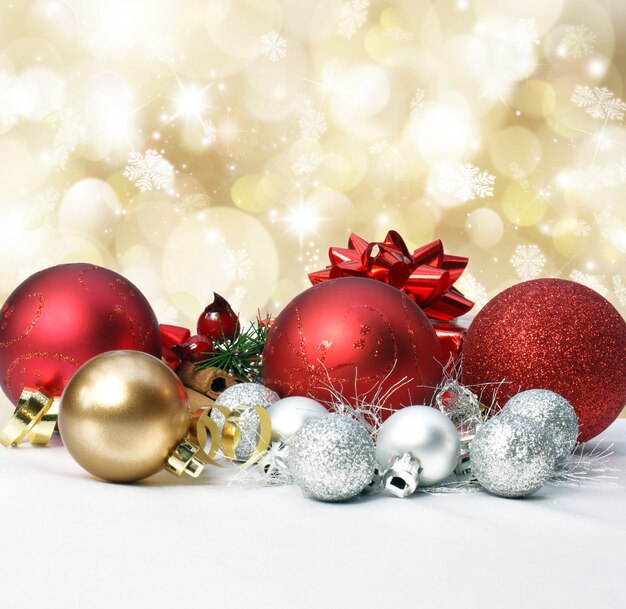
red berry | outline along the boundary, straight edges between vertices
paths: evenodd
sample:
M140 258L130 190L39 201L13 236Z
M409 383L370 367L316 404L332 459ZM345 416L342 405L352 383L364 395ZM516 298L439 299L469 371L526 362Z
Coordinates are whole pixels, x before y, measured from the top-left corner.
M212 340L207 335L198 334L190 337L187 341L171 346L172 351L183 361L197 362L206 359L213 348Z
M240 329L238 317L232 309L228 302L218 294L214 293L214 301L206 307L200 316L197 323L197 332L217 341L222 341L225 339L233 340L239 333Z

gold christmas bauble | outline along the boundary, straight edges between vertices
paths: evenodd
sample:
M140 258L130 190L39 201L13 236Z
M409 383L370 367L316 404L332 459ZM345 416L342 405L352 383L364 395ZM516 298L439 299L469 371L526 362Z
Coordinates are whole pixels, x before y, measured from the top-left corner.
M174 372L159 359L139 351L123 350L107 352L88 361L71 378L62 394L59 410L58 425L63 442L74 459L91 474L110 481L131 482L150 476L164 467L169 456L189 430L191 418L187 396L183 385Z

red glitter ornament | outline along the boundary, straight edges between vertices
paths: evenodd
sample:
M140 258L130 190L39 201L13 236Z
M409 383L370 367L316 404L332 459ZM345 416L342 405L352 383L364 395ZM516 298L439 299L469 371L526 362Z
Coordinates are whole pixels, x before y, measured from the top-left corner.
M381 396L405 378L411 381L392 393L385 403L381 413L383 420L394 410L406 405L429 403L435 387L441 378L441 349L436 335L424 313L407 295L388 285L365 278L338 278L320 283L295 297L277 317L270 329L263 353L263 383L284 397L293 395L308 396L322 401L330 399L328 383L341 392L343 398L354 404L357 397L370 399L379 388Z
M133 284L117 273L91 264L75 263L48 268L32 275L16 288L2 307L0 321L0 385L10 400L16 402L24 386L46 389L54 395L60 395L66 383L78 367L91 358L105 351L121 349L141 350L160 358L161 342L157 319L147 300Z
M551 390L565 397L573 406L579 419L579 441L587 441L600 433L616 419L626 403L626 323L613 306L598 293L578 283L557 279L539 279L518 284L500 293L479 312L469 328L462 351L463 382L468 385L494 384L483 387L481 400L488 405L495 396L497 408L503 406L509 398L521 391L534 388Z

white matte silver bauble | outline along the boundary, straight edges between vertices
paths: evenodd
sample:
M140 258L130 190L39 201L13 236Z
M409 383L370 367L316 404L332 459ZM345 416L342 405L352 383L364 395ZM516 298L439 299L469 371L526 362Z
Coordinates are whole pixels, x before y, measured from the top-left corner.
M307 496L326 501L338 501L348 499L358 494L371 482L376 464L374 446L366 430L354 420L338 414L328 414L308 420L288 442L287 464L293 479Z
M577 416L574 409L565 398L554 392L542 389L532 389L516 394L506 403L499 416L522 416L531 419L542 427L545 432L551 435L557 454L557 466L563 466L575 447L579 431Z
M472 472L481 486L492 494L504 497L523 497L533 494L549 479L555 470L557 454L550 435L542 426L531 419L521 416L495 416L479 428L470 446L470 456Z
M259 383L240 383L229 387L218 396L215 403L231 410L238 409L244 410L252 406L259 406L267 409L270 405L279 400L279 394ZM237 422L240 429L240 438L235 450L235 455L238 461L247 461L253 454L258 442L260 421L257 413L253 410L247 410L240 415ZM225 417L218 409L213 408L209 416L214 420L221 434L225 421Z
M445 415L435 408L427 406L409 406L394 412L381 426L376 437L376 454L378 462L384 470L390 467L403 467L402 462L411 470L410 476L418 486L432 486L444 480L454 471L459 458L460 444L458 433L454 425ZM402 494L393 492L399 496L407 496L409 489L401 488ZM397 480L390 480L391 487L386 490L392 491ZM418 470L416 478L412 471L416 466ZM404 479L407 484L412 485L410 479ZM408 463L416 459L420 463Z
M291 396L279 400L273 403L268 409L270 415L272 432L271 438L272 442L285 442L295 434L309 419L328 414L328 411L320 404L311 398L298 396Z

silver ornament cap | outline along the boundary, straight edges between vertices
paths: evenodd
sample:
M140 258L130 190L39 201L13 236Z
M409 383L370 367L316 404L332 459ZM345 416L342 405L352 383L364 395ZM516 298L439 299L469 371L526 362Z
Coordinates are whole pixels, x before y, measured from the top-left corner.
M326 414L307 421L302 427L288 442L287 464L294 481L306 495L324 501L339 501L351 498L358 494L371 483L376 463L373 443L365 429L353 419L337 414Z
M484 489L495 495L503 497L524 497L532 494L539 490L555 471L557 454L550 435L541 425L526 417L506 416L495 416L479 428L470 446L470 455L473 474Z
M407 496L411 492L403 493L402 480L406 483L406 490L420 486L432 486L444 480L453 472L458 462L460 449L459 435L454 425L448 417L435 408L428 406L407 406L395 412L381 425L376 438L376 454L378 462L384 470L388 470L387 480L383 477L383 484L387 491L397 496ZM404 468L406 475L400 473L400 468ZM410 478L414 480L414 485L410 482ZM410 458L402 458L408 454ZM397 475L401 479L394 479Z
M545 432L551 436L557 455L557 467L563 466L574 449L579 432L578 419L574 409L564 397L552 391L541 389L532 389L516 394L507 402L498 416L503 417L522 416L531 420L542 428Z

